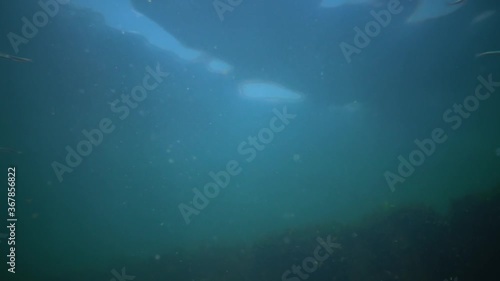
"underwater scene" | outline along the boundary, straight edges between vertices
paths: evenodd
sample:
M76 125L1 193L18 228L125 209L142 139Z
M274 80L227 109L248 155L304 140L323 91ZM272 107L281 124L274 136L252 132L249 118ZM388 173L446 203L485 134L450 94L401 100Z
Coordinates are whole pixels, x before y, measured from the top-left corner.
M491 0L35 0L5 1L1 4L0 80L0 280L111 281L454 281L499 280L500 243L500 2Z

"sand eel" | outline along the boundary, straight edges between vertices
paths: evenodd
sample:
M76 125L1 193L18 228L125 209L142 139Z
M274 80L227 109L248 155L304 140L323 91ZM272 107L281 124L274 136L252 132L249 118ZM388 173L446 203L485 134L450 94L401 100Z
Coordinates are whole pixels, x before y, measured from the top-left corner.
M477 54L476 53L476 58L477 58L488 55L500 55L500 51L487 51L489 52L485 52Z
M2 58L17 62L32 62L32 60L28 58L20 57L15 56L3 53L0 52L0 58Z
M455 0L451 2L449 2L449 5L454 5L459 4L465 2L465 0Z
M0 153L9 153L22 154L22 152L8 147L0 147Z

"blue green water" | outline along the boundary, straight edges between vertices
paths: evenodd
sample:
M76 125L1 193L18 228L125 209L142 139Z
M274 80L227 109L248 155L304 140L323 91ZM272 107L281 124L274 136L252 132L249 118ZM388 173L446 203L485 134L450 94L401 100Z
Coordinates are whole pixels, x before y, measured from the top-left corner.
M1 83L0 164L7 180L7 167L16 167L16 259L17 278L98 279L93 271L113 279L111 269L149 264L153 267L135 280L181 279L186 280L208 280L216 277L199 277L203 262L191 258L193 272L182 275L161 272L167 264L155 268L164 256L174 256L179 249L193 253L205 247L251 249L266 237L330 222L354 223L378 209L389 210L410 205L429 206L444 216L454 199L493 188L500 183L500 112L500 54L476 55L484 52L500 50L498 4L493 0L440 5L422 1L341 1L322 5L320 1L120 1L39 1L2 4L0 52L5 55L0 62ZM1 193L2 230L7 217L7 191ZM257 278L243 261L239 279ZM1 261L7 261L7 240L0 235ZM16 277L2 268L8 279ZM33 60L20 61L11 56Z

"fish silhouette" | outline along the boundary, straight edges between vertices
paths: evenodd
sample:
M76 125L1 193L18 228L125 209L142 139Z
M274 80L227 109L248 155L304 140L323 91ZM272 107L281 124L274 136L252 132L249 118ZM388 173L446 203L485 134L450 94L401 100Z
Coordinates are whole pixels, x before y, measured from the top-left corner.
M22 152L18 150L12 148L6 147L0 147L0 153L9 153L22 154Z

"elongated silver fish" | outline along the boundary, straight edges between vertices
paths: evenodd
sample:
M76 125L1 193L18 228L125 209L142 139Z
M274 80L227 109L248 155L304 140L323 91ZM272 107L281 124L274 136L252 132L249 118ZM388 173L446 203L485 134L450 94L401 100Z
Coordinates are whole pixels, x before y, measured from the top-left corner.
M18 150L12 148L6 147L0 147L0 153L9 153L22 154L22 152Z
M0 52L0 58L2 58L13 61L18 62L32 62L32 60L28 58L20 57L7 54L3 53Z

